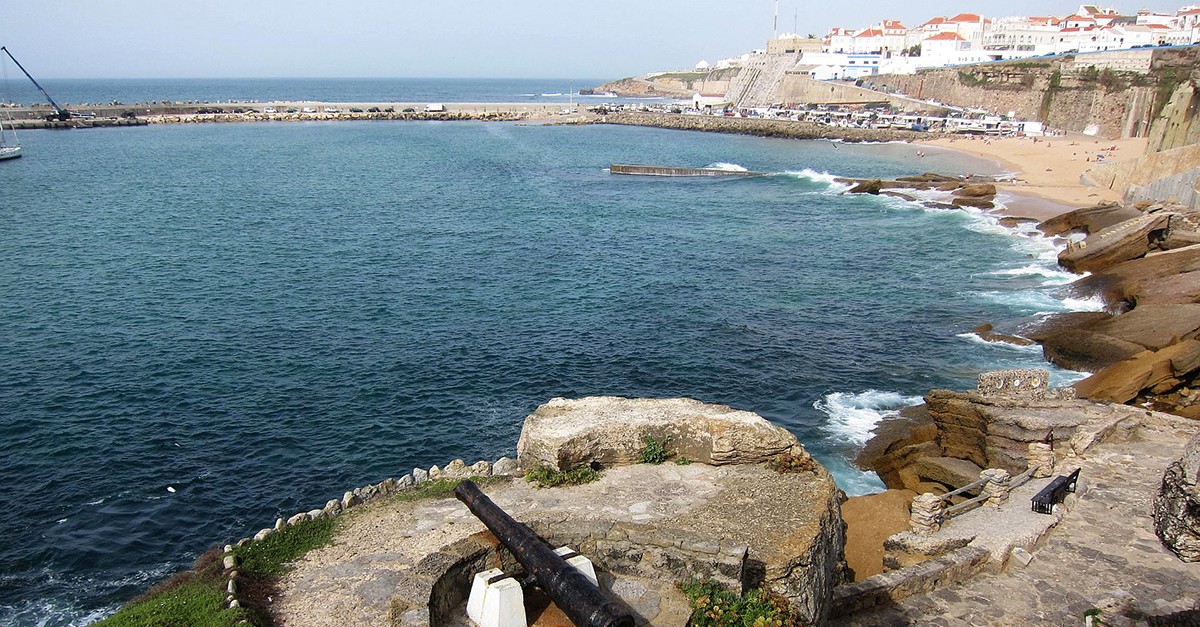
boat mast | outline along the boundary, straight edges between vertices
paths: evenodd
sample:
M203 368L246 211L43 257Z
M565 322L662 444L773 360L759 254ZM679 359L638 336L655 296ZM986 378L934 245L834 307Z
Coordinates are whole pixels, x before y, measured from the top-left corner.
M46 91L20 63L5 46L0 46L0 51L3 51L31 81L42 94L54 109L55 113L48 119L64 121L72 118L71 114L56 103Z

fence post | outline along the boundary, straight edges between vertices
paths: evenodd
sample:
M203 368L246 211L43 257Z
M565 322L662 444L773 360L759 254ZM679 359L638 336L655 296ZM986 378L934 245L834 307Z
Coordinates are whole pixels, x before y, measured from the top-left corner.
M1007 501L1010 493L1010 483L1011 477L1009 471L1002 469L985 469L980 474L980 479L986 481L981 489L981 494L985 494L989 496L984 504L991 507L998 507Z
M1037 467L1032 476L1038 478L1051 477L1053 473L1055 462L1055 456L1051 447L1048 443L1040 442L1032 442L1028 444L1027 462L1029 467Z
M911 507L910 528L915 533L923 535L929 535L939 530L942 519L942 514L944 503L939 496L931 493L925 493L914 497Z

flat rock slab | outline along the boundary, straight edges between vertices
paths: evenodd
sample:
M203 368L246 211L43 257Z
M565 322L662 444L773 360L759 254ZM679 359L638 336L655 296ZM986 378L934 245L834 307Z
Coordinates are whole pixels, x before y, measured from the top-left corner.
M580 486L540 489L520 478L482 488L507 513L536 529L588 530L600 537L613 528L644 530L648 537L660 531L674 542L710 543L715 551L740 547L769 572L795 567L798 555L807 560L834 541L840 549L841 537L821 537L833 523L828 517L832 511L840 535L836 488L826 471L779 475L761 465L713 466L700 464L680 465L670 463L658 465L643 464L606 469L598 481ZM410 608L425 601L403 597L425 558L486 529L453 496L412 502L380 498L344 517L345 525L329 546L309 552L283 580L275 606L281 624L317 627L384 625L394 604ZM673 577L664 575L655 589L648 591L644 578L603 575L602 581L618 594L628 591L627 603L638 610L644 624L681 625L686 618L676 597L671 596ZM600 571L604 560L591 556Z
M526 470L543 464L557 470L567 470L587 465L604 468L638 462L649 437L665 444L673 457L714 465L764 462L782 453L806 455L803 448L790 432L767 421L754 413L688 399L634 399L615 397L587 397L578 399L555 398L541 406L525 419L518 445L518 462Z

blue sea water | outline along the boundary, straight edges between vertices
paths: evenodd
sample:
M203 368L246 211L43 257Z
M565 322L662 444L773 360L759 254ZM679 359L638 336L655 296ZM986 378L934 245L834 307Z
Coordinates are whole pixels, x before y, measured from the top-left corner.
M261 79L43 79L39 81L59 105L102 104L115 101L127 104L166 101L172 102L287 101L352 102L530 102L565 103L571 100L583 104L591 102L641 102L661 99L633 99L608 96L580 96L573 93L600 85L610 79L543 78L539 79L361 78L317 79L295 78L265 78ZM0 100L28 105L45 103L44 98L28 80L9 64L5 81L0 82Z
M981 343L964 334L979 323L1013 324L1032 315L1089 305L1064 299L1049 242L1009 231L979 213L928 210L895 198L843 195L830 175L886 177L928 171L982 171L988 165L938 150L919 160L913 147L845 145L613 126L551 127L469 122L315 123L160 126L22 133L26 156L0 166L0 522L0 625L80 625L95 619L210 548L342 495L343 490L461 457L468 462L513 454L523 417L549 398L600 395L690 397L756 412L794 432L854 494L878 489L878 480L847 463L882 415L914 402L931 387L970 388L979 372L1002 367L1042 367L1039 350ZM615 161L697 166L726 162L773 174L762 178L666 179L612 176L604 168Z

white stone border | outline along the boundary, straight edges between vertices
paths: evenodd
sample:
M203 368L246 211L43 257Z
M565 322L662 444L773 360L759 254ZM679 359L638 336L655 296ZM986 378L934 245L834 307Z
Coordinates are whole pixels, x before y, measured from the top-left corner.
M252 537L242 538L236 544L223 546L223 568L227 575L226 606L232 608L243 606L238 598L238 559L233 550L266 539L277 532L306 521L334 517L376 499L393 495L431 481L442 479L466 479L472 477L503 476L514 476L520 474L517 461L505 456L492 463L480 461L468 466L462 459L455 459L441 468L435 465L428 469L417 468L398 479L388 478L377 484L371 484L345 492L341 499L331 499L321 508L298 513L286 519L278 518L273 527L263 528Z

